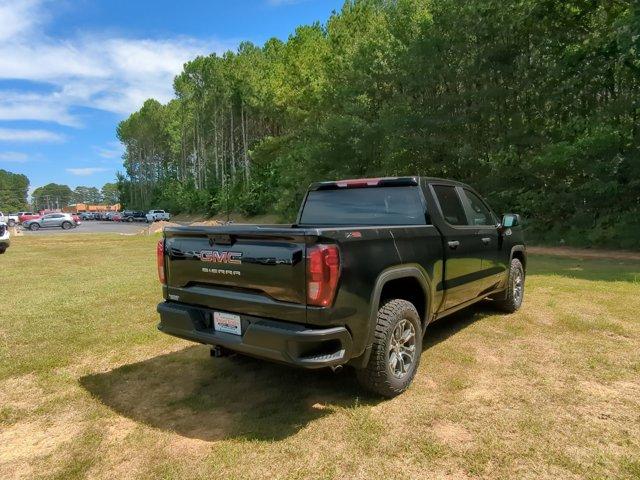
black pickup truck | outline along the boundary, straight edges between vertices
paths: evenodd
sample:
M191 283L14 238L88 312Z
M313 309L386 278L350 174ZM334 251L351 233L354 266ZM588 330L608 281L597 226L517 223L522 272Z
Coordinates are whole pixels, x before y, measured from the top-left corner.
M405 390L413 379L420 360L423 336L429 323L488 297L498 309L515 313L523 300L526 258L519 216L507 213L499 219L471 187L454 181L420 177L400 177L323 182L310 185L295 225L235 225L212 227L173 227L164 229L164 238L157 244L157 265L165 301L157 305L161 320L158 329L168 334L217 347L217 351L232 351L307 368L334 367L346 364L355 367L362 385L384 396L394 396Z
M136 211L124 210L121 215L121 222L147 222L147 217L145 212L141 211Z

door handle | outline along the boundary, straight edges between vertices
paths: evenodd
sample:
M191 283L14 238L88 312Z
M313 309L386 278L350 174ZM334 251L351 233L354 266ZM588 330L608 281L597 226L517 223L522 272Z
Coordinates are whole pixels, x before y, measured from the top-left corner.
M491 242L491 238L489 237L485 237L481 239L483 243L483 244L487 245Z
M453 250L457 249L457 248L460 244L460 242L458 241L449 241L448 244L449 248Z

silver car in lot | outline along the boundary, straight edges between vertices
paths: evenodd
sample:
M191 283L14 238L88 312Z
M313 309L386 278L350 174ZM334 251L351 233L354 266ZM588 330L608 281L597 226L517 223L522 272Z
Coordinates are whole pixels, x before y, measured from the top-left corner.
M78 224L71 214L65 213L51 213L36 219L26 221L23 223L23 227L33 231L38 230L41 228L61 228L67 230L76 227Z

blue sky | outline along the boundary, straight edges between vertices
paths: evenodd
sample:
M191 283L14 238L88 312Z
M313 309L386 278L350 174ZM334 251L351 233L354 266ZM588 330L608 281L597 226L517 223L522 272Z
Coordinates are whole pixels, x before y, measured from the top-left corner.
M235 49L240 41L249 40L260 45L273 36L285 40L298 25L327 20L333 10L339 10L343 0L212 0L206 1L138 0L0 0L0 168L28 175L32 189L50 182L101 187L106 182L114 180L116 171L122 170L121 149L115 135L116 124L150 97L165 101L173 97L172 80L184 62L198 55Z

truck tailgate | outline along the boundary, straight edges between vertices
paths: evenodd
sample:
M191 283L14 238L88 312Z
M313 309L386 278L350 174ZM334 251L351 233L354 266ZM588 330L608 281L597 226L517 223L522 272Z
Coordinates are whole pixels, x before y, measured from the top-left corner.
M245 225L217 227L178 227L165 229L165 247L168 297L182 302L195 303L220 309L258 315L268 315L269 305L285 303L298 304L302 309L296 308L298 321L305 320L298 315L303 314L306 302L305 279L305 246L306 236L304 230L282 227L265 227Z

